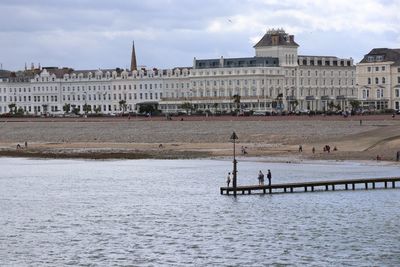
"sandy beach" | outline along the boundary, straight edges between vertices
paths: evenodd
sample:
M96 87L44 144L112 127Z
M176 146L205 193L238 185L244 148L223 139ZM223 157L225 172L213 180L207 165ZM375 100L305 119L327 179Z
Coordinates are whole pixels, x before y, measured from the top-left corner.
M338 116L326 116L246 117L174 117L171 121L161 117L148 118L140 117L128 119L127 117L113 118L0 118L0 156L67 158L91 158L95 159L118 158L166 158L228 157L232 155L232 144L228 138L234 130L238 136L237 152L240 157L264 157L275 156L300 159L361 160L375 160L378 154L385 161L396 160L396 153L400 148L400 118L393 118L389 115L377 115L375 116L356 116L345 118ZM331 149L330 153L322 151L325 145L329 145ZM241 155L241 146L246 147L247 155ZM297 151L300 145L304 148L302 152ZM17 144L21 144L21 149L17 149ZM316 153L311 153L314 146ZM26 140L28 147L23 146ZM332 151L336 145L337 151Z

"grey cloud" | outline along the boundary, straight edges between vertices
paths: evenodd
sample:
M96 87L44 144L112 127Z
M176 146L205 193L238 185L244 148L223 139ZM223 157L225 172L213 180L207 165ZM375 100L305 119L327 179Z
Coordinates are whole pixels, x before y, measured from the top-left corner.
M124 67L129 65L131 41L135 39L139 64L155 67L191 66L193 57L206 58L224 56L252 56L254 52L250 38L261 37L267 27L284 27L295 33L300 46L301 53L360 57L373 47L383 45L390 46L398 41L398 33L357 32L357 25L347 25L348 21L342 22L339 14L335 17L328 17L329 10L322 11L325 16L318 16L321 2L308 9L305 3L288 0L246 0L242 1L228 0L183 1L177 0L128 1L122 0L113 1L97 0L63 0L59 1L41 0L32 1L18 0L1 0L0 7L2 14L0 18L0 61L4 67L12 69L22 68L25 62L40 62L44 65L69 66L79 69L87 68ZM208 29L215 20L219 23L220 29L214 32ZM320 26L321 22L328 25L329 31ZM332 30L332 25L339 25L343 28ZM395 6L393 1L388 1L384 4ZM357 14L357 24L363 14ZM396 25L397 21L393 20L391 24Z

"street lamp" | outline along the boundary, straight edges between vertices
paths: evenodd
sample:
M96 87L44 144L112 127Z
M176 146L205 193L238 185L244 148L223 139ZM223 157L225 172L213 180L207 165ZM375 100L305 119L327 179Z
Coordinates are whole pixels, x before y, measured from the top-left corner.
M87 118L87 92L84 92L85 100L84 110L85 114L85 118Z
M233 142L233 180L234 196L236 196L237 180L237 165L235 147L236 139L237 141L238 137L234 131L229 139Z

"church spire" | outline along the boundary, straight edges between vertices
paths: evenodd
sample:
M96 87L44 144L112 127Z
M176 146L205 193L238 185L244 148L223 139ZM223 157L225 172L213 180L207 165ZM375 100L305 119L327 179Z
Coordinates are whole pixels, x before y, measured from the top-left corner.
M132 46L131 62L131 66L130 70L132 71L137 70L137 65L136 58L135 49L134 40Z

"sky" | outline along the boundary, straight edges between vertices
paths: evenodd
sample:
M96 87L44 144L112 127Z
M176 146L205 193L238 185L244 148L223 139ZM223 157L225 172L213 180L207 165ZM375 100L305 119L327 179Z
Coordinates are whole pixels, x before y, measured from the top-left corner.
M77 70L107 68L129 68L132 44L134 40L138 65L148 67L167 68L192 66L194 57L200 59L226 57L251 57L255 55L253 45L271 28L284 28L287 33L295 35L295 40L300 46L298 51L299 55L322 55L353 59L357 62L374 47L400 48L400 0L200 0L56 0L0 0L0 62L3 69L19 70L32 63L43 66L70 67Z

